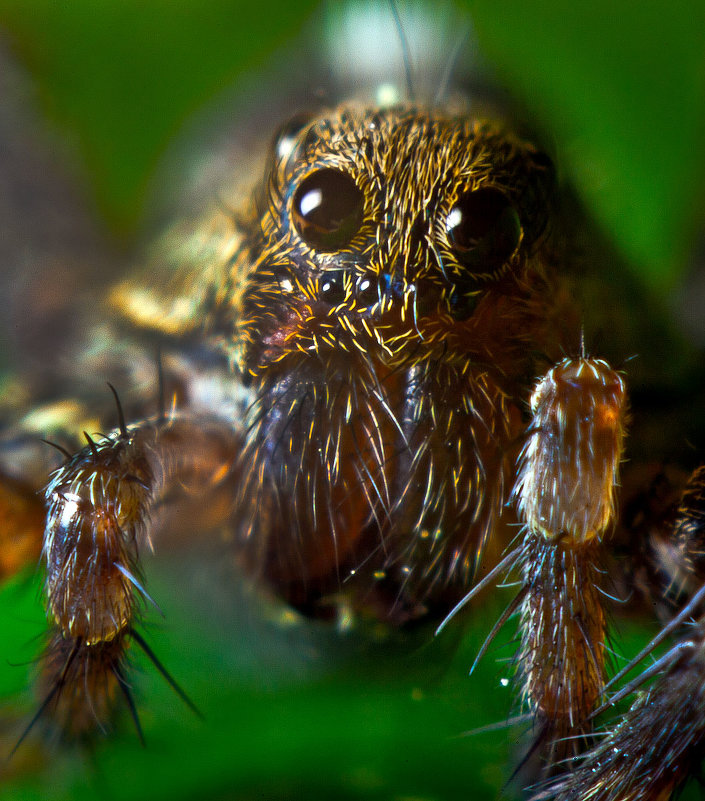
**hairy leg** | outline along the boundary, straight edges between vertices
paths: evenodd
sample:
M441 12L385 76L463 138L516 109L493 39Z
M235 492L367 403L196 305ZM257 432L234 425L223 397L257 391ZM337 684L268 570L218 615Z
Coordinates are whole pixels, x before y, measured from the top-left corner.
M46 566L47 612L52 625L43 670L44 700L37 716L48 713L66 736L79 737L109 722L120 691L137 720L126 677L126 655L130 640L137 640L161 671L165 672L135 628L142 598L149 599L140 570L140 553L145 547L154 548L159 503L178 492L193 498L201 512L201 530L214 527L232 512L226 499L232 498L240 440L230 426L218 420L159 416L128 427L123 424L115 431L95 441L86 434L87 444L53 473L45 493L48 507L43 549Z

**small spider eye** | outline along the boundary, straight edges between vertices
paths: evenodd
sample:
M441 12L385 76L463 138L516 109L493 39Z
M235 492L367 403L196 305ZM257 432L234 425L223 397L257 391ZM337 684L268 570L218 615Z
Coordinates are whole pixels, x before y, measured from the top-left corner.
M298 136L301 132L310 122L312 118L311 113L303 112L291 117L281 126L275 136L273 142L273 152L276 157L282 159L287 158L292 152L296 144Z
M330 252L346 246L358 231L362 222L364 207L364 199L361 191L350 176L339 170L331 168L323 168L312 173L304 179L294 194L293 203L293 219L296 229L307 244L320 251Z
M380 299L380 291L376 280L367 277L363 277L358 280L356 288L356 296L358 301L365 306L371 306L377 303Z
M473 271L485 273L493 272L507 262L518 246L521 236L521 227L518 215L510 201L500 190L490 187L485 187L466 192L460 196L446 218L446 228L449 240L460 262Z
M319 298L332 306L337 306L345 300L346 296L346 279L345 272L341 270L331 270L324 273L321 277L319 284Z

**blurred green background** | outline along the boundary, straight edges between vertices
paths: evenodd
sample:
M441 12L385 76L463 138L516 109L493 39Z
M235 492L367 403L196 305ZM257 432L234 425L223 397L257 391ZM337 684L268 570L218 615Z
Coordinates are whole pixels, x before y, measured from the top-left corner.
M157 652L205 713L205 723L194 720L145 661L137 658L136 686L149 747L142 749L128 726L94 754L59 759L49 765L29 745L1 770L10 777L0 784L0 799L105 798L113 799L261 798L420 799L495 798L507 777L519 734L513 729L463 739L461 732L505 719L511 712L510 693L501 681L511 670L491 652L471 679L466 671L502 602L488 602L460 645L420 635L409 644L352 635L342 638L320 626L293 622L283 626L266 604L236 591L235 600L219 598L207 573L195 579L177 561L150 577L150 590L167 614L164 622L149 612L148 635ZM486 59L561 156L561 166L644 285L657 296L681 277L703 224L705 160L705 3L596 0L586 3L477 0L466 4ZM142 0L0 0L0 26L12 51L35 80L42 114L69 144L107 229L123 246L137 235L158 166L171 141L195 114L235 83L256 87L256 78L302 31L325 17L318 3ZM26 714L32 704L23 690L34 665L15 666L37 654L42 626L38 576L14 580L0 590L1 690L8 716ZM306 78L307 59L284 66ZM11 744L16 731L0 728L3 743ZM178 587L192 585L187 597Z
M528 108L548 139L558 143L570 177L626 254L654 283L677 272L695 232L702 228L705 121L705 4L691 0L594 0L588 4L549 0L529 5L518 0L464 2L471 15L481 49L513 94ZM240 3L235 0L117 0L57 2L53 0L0 0L0 20L14 51L36 78L43 110L76 145L93 186L96 201L115 230L132 231L143 211L144 190L165 148L184 122L225 88L256 73L307 26L325 17L317 1ZM306 53L286 66L287 74L314 81ZM349 51L340 57L354 62L356 54Z

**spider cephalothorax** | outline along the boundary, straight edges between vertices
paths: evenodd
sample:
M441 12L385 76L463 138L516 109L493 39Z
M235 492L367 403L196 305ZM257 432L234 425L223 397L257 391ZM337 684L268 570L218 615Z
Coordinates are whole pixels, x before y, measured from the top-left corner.
M226 300L239 308L233 346L235 365L253 393L245 452L250 469L239 496L246 509L243 532L274 582L288 584L293 601L336 588L362 565L366 594L371 576L391 596L390 614L418 614L420 601L465 587L510 490L516 440L522 428L521 399L537 352L547 353L558 336L547 308L553 301L547 232L552 175L548 161L537 150L487 123L411 107L368 110L349 105L314 120L275 142L270 172L243 251L233 269L247 271L242 292Z

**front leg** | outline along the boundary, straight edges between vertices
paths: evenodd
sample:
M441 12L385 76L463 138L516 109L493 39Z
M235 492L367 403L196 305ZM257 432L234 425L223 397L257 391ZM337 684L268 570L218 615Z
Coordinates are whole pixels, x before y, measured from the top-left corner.
M535 740L526 760L535 755L542 763L537 771L546 775L580 752L591 731L591 715L603 691L606 624L600 589L603 559L602 542L614 521L616 487L624 437L626 398L623 379L603 361L583 356L558 362L537 384L531 399L531 419L518 466L518 479L514 492L524 526L523 541L463 598L442 625L499 575L520 570L519 591L499 619L476 658L476 665L503 624L519 609L520 615L520 647L515 661L522 699L535 725Z
M538 383L531 399L532 422L521 460L516 495L526 530L518 561L522 573L521 644L517 661L523 696L536 721L545 771L580 751L580 741L591 732L590 717L603 692L606 625L600 586L604 561L602 541L613 523L617 480L622 451L626 408L624 380L602 360L584 357L562 360Z
M649 656L671 635L679 637L674 644L611 697L610 706L631 695L634 701L620 721L616 721L584 756L577 768L563 774L532 797L537 801L550 798L556 801L571 801L577 798L593 801L662 801L680 796L683 785L690 776L701 778L703 753L705 748L705 630L703 558L705 538L705 466L701 466L691 475L682 494L671 534L672 552L677 558L668 562L675 566L674 581L683 580L682 591L690 597L685 605L636 657L623 666L611 683L618 681Z
M222 501L223 493L232 497L232 487L236 479L236 460L240 447L239 436L222 421L178 417L158 418L120 429L94 442L87 434L88 444L54 473L46 489L48 510L43 549L47 572L46 586L48 615L53 626L44 667L45 700L40 713L47 711L68 737L80 737L110 720L120 690L137 720L125 676L125 659L130 638L146 644L133 628L141 597L146 596L141 577L140 552L145 546L153 547L153 518L158 504L165 496L184 490L199 501L208 525L213 525L230 510ZM220 502L205 502L217 497Z

